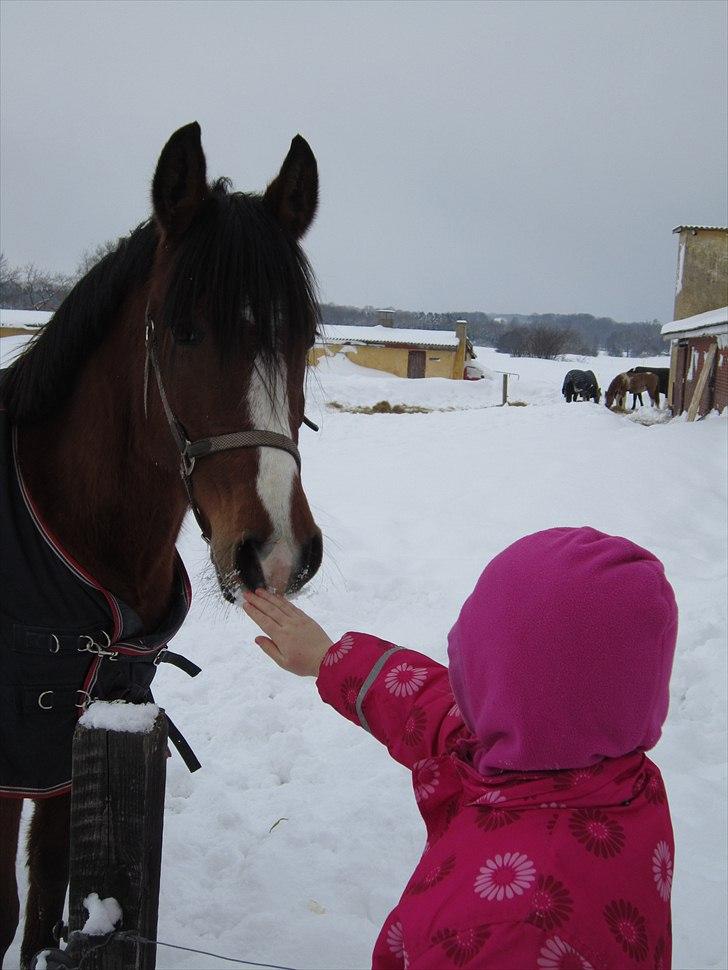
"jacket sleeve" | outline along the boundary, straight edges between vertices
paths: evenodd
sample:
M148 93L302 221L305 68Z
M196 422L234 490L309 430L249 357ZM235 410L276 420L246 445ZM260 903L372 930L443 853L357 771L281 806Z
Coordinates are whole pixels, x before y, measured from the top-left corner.
M352 722L363 727L386 745L392 757L409 768L422 759L443 754L453 742L467 731L450 689L447 668L421 654L363 633L347 633L330 648L323 660L317 681L318 690L323 700Z

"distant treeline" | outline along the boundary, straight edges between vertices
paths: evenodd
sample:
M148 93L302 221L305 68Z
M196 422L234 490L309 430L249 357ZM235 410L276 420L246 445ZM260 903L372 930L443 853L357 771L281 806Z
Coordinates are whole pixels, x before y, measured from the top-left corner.
M39 267L32 263L20 267L12 265L4 254L0 254L0 304L3 308L53 311L58 308L78 280L109 252L117 248L118 241L109 240L83 253L73 273L67 274L56 273Z
M457 319L465 319L468 324L468 336L475 345L494 347L500 351L516 356L552 357L567 353L588 356L604 351L611 355L650 356L668 353L665 342L660 335L661 324L657 320L623 323L607 317L595 317L590 314L507 314L489 315L480 311L465 311L442 313L432 313L421 311L391 310L394 327L430 330L454 330ZM382 311L371 307L361 308L322 303L321 310L324 325L372 326L381 322Z
M589 356L604 350L611 355L646 356L668 353L660 332L659 321L622 323L606 317L595 317L589 314L509 314L489 315L480 311L433 313L421 311L389 310L395 327L431 330L454 330L457 319L467 320L469 338L476 345L492 347L515 356L553 357L568 353ZM74 273L68 275L53 273L30 264L22 267L12 266L4 255L0 255L0 306L8 308L56 310L76 282L100 259L117 246L116 241L108 241L83 254ZM372 326L381 322L382 311L372 307L361 308L322 303L321 314L324 325Z
M13 309L56 310L70 290L75 280L68 276L40 269L33 264L29 264L23 267L12 267L4 255L0 255L0 306Z

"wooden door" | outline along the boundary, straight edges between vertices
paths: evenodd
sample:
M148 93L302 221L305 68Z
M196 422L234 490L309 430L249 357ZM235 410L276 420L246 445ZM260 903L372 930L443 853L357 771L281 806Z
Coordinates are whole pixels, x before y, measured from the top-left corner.
M426 351L409 351L408 356L408 378L424 378L426 367Z
M679 343L677 350L677 360L676 364L673 388L672 408L673 414L678 415L684 410L686 404L685 399L685 388L688 364L688 348L686 343Z

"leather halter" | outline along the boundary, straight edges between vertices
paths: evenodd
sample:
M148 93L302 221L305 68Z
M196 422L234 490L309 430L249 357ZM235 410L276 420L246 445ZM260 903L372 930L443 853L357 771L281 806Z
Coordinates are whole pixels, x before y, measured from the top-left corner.
M146 416L147 407L149 367L153 368L163 407L171 433L180 454L180 473L192 511L200 528L203 539L209 544L210 539L203 523L201 512L194 498L191 477L197 459L214 453L243 448L269 447L288 452L294 458L300 474L301 459L299 450L295 442L289 437L280 433L257 429L202 438L192 441L188 438L184 427L171 409L163 383L156 350L155 326L148 303L145 310L145 341L146 353L144 377L144 407ZM304 416L303 422L317 432L318 427Z

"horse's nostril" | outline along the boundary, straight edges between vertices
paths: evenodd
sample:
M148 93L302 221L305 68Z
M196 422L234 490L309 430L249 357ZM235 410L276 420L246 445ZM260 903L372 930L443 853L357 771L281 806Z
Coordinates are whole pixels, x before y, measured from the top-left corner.
M321 564L323 551L322 535L318 530L313 536L302 548L300 560L300 568L291 587L291 591L296 591L302 588L308 581L318 570Z
M321 532L317 530L309 543L308 558L308 574L307 579L312 577L318 570L322 562L323 550L323 545Z
M251 591L267 586L261 565L259 552L263 544L254 537L249 537L238 545L235 556L235 567L244 585Z

